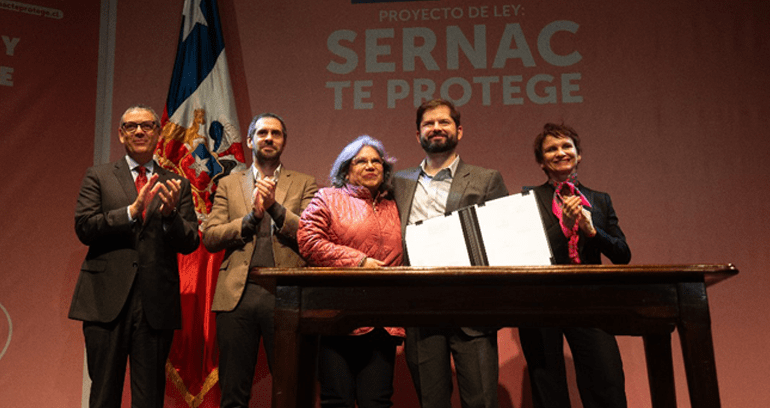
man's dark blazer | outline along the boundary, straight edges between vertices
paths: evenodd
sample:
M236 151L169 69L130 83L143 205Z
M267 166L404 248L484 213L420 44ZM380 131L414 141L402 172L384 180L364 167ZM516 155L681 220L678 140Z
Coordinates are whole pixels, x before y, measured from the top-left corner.
M460 160L453 178L446 204L446 211L451 212L470 205L479 204L508 195L508 191L504 183L502 176L499 171L466 164ZM394 177L394 194L400 215L402 234L405 234L413 199L421 170L419 166L399 171ZM477 329L461 328L465 333L472 336L478 336L489 331ZM404 265L409 265L407 249L404 247Z
M154 164L154 170L159 176L158 183L172 179L181 180L180 201L173 216L164 221L159 209L161 202L157 196L151 202L144 218L129 223L127 209L136 199L137 193L131 172L124 156L118 161L89 168L83 180L75 209L75 230L80 241L89 247L75 289L69 313L70 319L105 323L113 321L120 313L133 286L141 298L142 306L150 326L155 329L181 329L180 291L177 253L188 254L196 249L200 241L189 181Z
M578 253L583 264L601 264L601 254L607 256L613 264L626 264L630 262L631 254L623 233L618 224L618 219L616 215L609 194L592 190L580 184L579 189L591 205L590 210L592 221L597 233L593 238L586 237L583 232L579 230ZM548 182L533 189L536 196L544 226L556 264L571 264L568 251L568 241L561 229L558 219L552 209L554 189ZM524 187L525 191L530 189Z

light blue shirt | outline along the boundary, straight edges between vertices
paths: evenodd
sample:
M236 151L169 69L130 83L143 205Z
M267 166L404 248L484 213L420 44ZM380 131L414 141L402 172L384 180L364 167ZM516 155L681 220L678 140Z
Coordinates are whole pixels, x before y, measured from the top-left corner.
M413 224L420 221L445 214L446 210L446 206L453 179L459 164L459 154L449 166L442 169L433 176L429 176L425 171L425 159L420 165L421 169L410 212L408 223Z

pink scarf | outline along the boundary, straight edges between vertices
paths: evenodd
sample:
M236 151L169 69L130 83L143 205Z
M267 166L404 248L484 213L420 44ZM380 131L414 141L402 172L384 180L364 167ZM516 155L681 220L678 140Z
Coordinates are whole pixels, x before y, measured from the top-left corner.
M578 183L576 173L572 173L565 181L560 182L550 181L555 190L552 202L552 210L559 220L562 231L568 240L568 253L573 264L581 264L578 251L578 243L579 237L578 230L579 228L577 220L571 228L567 228L564 224L562 217L562 210L561 201L562 203L561 191L565 188L569 190L570 195L580 195L583 207L591 207L590 203L577 187Z

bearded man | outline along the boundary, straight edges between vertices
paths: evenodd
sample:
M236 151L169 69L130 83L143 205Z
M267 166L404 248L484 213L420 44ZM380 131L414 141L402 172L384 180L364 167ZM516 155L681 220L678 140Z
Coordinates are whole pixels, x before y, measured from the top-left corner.
M509 195L500 172L463 163L455 149L463 136L463 129L460 123L460 114L451 102L439 98L424 103L417 109L416 120L417 127L416 138L427 155L419 166L400 171L394 177L395 197L399 210L403 235L407 224L411 224L468 206ZM458 328L406 328L407 337L405 347L406 359L422 408L451 407L452 375L450 356L454 360L462 406L473 408L498 408L497 388L498 376L498 361L497 330L493 328ZM405 251L405 266L410 255Z
M280 158L288 140L284 120L273 113L263 113L253 118L248 130L247 146L252 150L253 164L248 170L234 173L220 180L209 217L203 226L203 245L211 252L225 250L225 257L220 268L212 309L216 313L217 337L220 352L219 363L219 377L222 408L248 407L258 354L260 338L264 338L264 344L269 370L273 367L275 287L260 278L259 269L266 267L301 267L307 264L299 254L296 238L300 215L318 190L315 179L311 176L284 168Z

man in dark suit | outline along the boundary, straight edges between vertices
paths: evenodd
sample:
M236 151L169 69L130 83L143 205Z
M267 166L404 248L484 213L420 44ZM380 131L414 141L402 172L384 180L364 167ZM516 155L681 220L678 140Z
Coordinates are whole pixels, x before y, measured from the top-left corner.
M398 172L394 178L395 196L399 210L403 233L408 225L464 207L509 195L502 178L498 171L465 164L454 150L463 134L459 113L451 102L439 99L425 102L418 108L416 118L417 129L416 136L427 156L419 166ZM450 355L454 360L462 405L470 408L497 407L498 356L496 328L408 328L405 348L406 358L422 408L445 408L451 406L452 378ZM409 255L406 251L407 265Z
M199 245L199 235L189 181L165 170L153 161L153 153L160 133L159 118L149 106L138 105L128 108L122 116L118 133L127 154L118 161L89 168L83 180L75 210L75 230L78 237L89 249L81 268L70 309L69 318L83 321L88 370L91 380L90 407L120 407L127 360L130 358L132 406L162 408L165 388L165 365L175 329L181 328L181 310L177 254L193 252Z
M317 184L313 177L284 168L280 159L287 140L286 126L280 117L270 112L255 116L249 127L247 145L252 149L253 165L247 170L231 174L219 182L212 210L203 227L203 244L211 253L225 249L225 257L220 268L212 308L216 312L217 336L220 351L219 364L219 380L221 388L221 408L248 407L258 354L260 338L264 338L264 343L269 369L273 364L274 326L274 311L275 297L274 286L259 278L259 269L263 267L300 267L306 264L298 252L296 237L301 212L310 202L317 190Z

